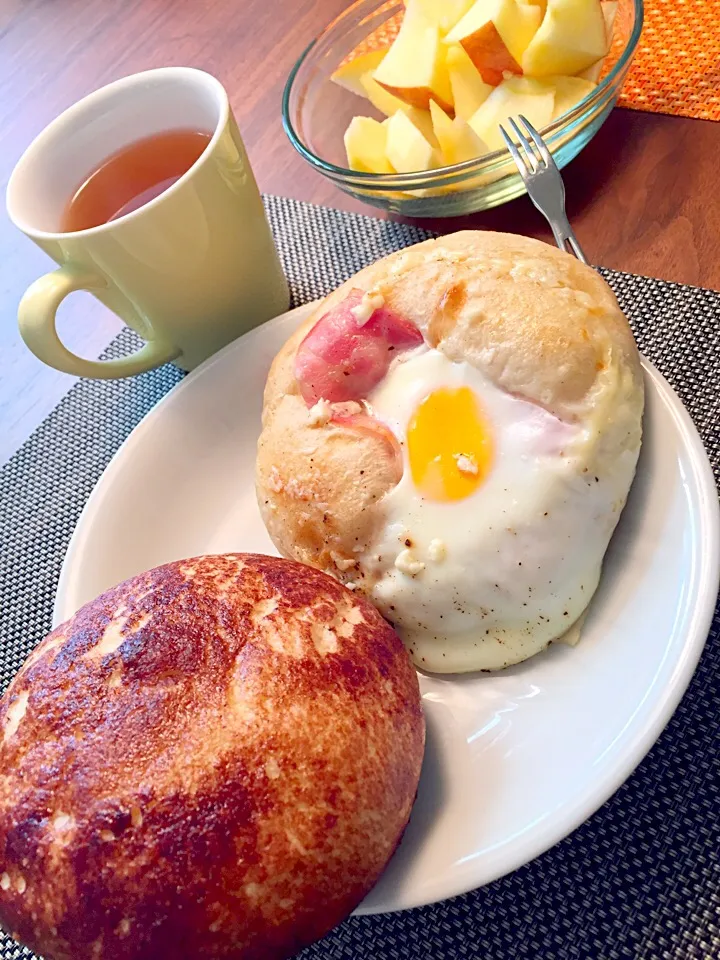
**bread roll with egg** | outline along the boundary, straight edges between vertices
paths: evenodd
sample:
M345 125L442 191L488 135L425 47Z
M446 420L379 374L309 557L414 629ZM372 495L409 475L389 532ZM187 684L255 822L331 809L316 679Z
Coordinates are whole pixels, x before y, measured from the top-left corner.
M0 926L49 960L135 960L141 958L264 960L289 957L342 920L369 892L400 840L415 797L423 752L424 726L416 675L402 642L372 606L323 573L279 558L237 554L174 562L131 579L88 604L40 643L0 701Z
M258 502L267 528L280 553L322 569L369 598L400 632L419 667L440 672L497 669L526 659L559 638L574 640L599 580L602 561L633 479L641 441L643 382L638 352L629 325L607 283L596 271L554 247L520 236L468 231L414 245L364 269L324 300L274 359L267 383L257 463Z

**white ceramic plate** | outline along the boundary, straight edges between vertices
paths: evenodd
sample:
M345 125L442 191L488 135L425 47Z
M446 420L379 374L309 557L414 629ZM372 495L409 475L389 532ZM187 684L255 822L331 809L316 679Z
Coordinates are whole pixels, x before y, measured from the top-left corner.
M646 362L647 409L643 450L630 499L608 553L602 581L578 647L557 645L525 663L494 675L420 679L428 725L428 742L419 795L406 836L387 871L360 909L363 913L419 906L478 887L524 864L560 840L594 812L621 784L657 739L689 682L708 632L718 588L720 541L717 494L703 447L685 410L661 375ZM253 476L264 380L273 355L311 308L305 307L281 316L233 343L180 383L136 428L110 463L85 507L65 558L55 606L55 622L62 622L87 601L124 578L167 561L205 553L244 550L274 553L256 507Z

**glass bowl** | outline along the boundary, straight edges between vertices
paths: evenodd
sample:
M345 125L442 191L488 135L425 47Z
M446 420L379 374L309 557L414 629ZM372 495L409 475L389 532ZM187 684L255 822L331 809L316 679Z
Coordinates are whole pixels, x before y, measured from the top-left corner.
M283 96L283 126L294 147L313 167L353 197L399 216L424 218L462 215L490 208L506 202L526 191L506 148L473 160L428 171L390 175L358 172L348 169L342 136L352 116L359 114L384 119L371 104L330 81L331 74L366 39L403 10L403 3L397 0L357 0L310 44L291 71ZM541 131L560 169L573 159L600 129L616 102L639 40L643 19L643 0L619 0L610 52L606 58L598 87L570 110Z

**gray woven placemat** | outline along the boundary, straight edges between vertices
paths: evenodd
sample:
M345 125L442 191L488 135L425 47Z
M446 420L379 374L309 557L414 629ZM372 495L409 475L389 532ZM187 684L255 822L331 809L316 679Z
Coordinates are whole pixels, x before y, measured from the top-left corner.
M688 691L665 732L637 771L602 809L571 836L531 864L481 890L426 908L381 917L353 918L303 954L303 960L607 960L709 960L720 956L720 609L704 653ZM0 473L0 693L50 625L54 592L66 545L86 498L120 443L149 409L183 376L169 366L133 379L113 382L80 381ZM604 271L632 322L642 350L668 378L685 403L704 440L720 483L720 294L617 272ZM359 268L385 254L429 236L418 229L272 197L267 199L268 211L296 304L325 294ZM137 337L125 329L108 349L107 356L119 356L137 347ZM33 956L0 933L0 960Z

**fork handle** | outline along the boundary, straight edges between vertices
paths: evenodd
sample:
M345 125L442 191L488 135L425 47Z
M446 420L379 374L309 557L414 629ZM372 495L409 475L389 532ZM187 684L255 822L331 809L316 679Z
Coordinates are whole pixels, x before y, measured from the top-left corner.
M561 249L572 254L584 264L588 264L588 261L583 252L567 220L553 221L550 224L557 246Z

